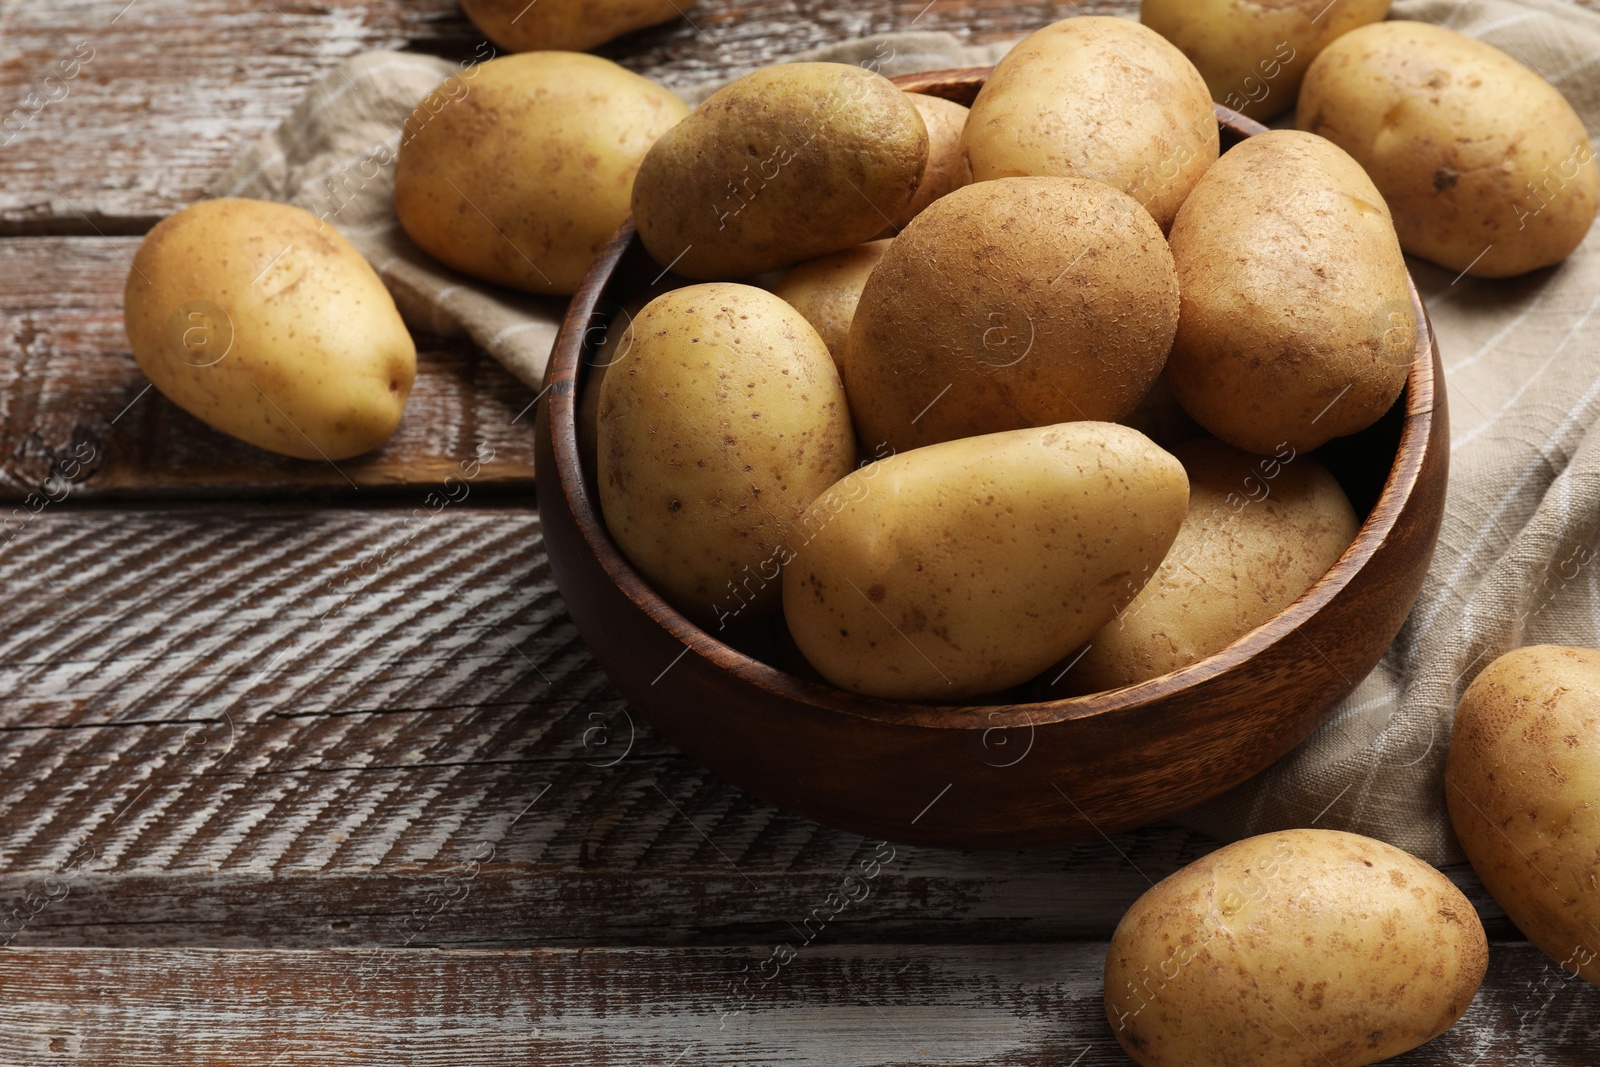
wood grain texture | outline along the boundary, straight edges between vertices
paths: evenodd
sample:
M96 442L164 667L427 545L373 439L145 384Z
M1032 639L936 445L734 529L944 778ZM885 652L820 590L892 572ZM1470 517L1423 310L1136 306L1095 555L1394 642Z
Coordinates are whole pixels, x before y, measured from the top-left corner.
M772 944L667 951L637 948L517 951L376 951L26 950L0 954L0 1045L30 1065L61 1063L175 1067L192 1064L513 1064L662 1067L677 1064L970 1067L1128 1067L1104 1014L1100 988L1105 945L839 946L826 942L826 931L779 967ZM1433 1042L1386 1062L1402 1067L1593 1067L1600 989L1560 978L1560 970L1526 945L1493 945L1489 980L1459 1023Z
M873 844L760 803L686 759L629 712L581 644L552 584L536 515L520 508L447 510L417 528L401 512L207 506L137 510L47 510L0 551L0 584L9 594L0 625L0 726L0 940L17 945L167 944L283 947L373 944L701 944L773 936L808 911ZM1205 836L1168 826L1064 848L979 855L899 845L868 900L832 925L839 940L1035 940L1106 937L1127 905L1150 885L1213 847ZM1453 872L1497 934L1513 932L1468 872ZM441 889L474 856L483 861L467 892L440 908Z
M530 494L533 486L532 413L521 416L536 395L470 342L419 335L419 371L399 430L381 450L336 464L278 456L214 431L146 387L149 383L132 358L122 326L123 285L139 239L91 237L0 239L0 343L7 351L0 363L0 502L0 539L8 514L25 513L42 497L61 498L69 481L73 497L317 494L355 498L360 490L409 490L403 501L417 505L452 477L448 492ZM493 461L481 463L464 491L462 466L481 444L493 449Z

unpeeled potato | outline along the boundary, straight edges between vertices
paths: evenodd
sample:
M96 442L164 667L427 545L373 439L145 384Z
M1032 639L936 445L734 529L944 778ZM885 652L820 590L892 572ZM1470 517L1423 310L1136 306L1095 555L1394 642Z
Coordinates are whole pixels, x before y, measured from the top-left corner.
M1227 845L1178 871L1149 890L1125 913L1111 939L1104 973L1107 1017L1120 1044L1142 1067L1361 1067L1398 1055L1443 1033L1465 1012L1485 975L1488 958L1485 932L1470 902L1445 875L1397 848L1357 835L1329 830L1299 829L1261 835Z
M1065 177L999 178L966 186L932 203L893 242L863 287L845 346L844 375L853 415L864 443L904 450L956 438L1075 420L1117 421L1132 411L1160 373L1177 327L1179 294L1171 253L1156 223L1132 198L1101 182Z
M844 347L860 296L867 279L889 248L890 240L883 239L798 264L785 274L772 291L801 312L822 337L836 363L842 365Z
M1338 39L1319 56L1305 75L1296 120L1300 128L1326 137L1344 149L1364 168L1387 201L1403 248L1456 272L1491 278L1515 275L1560 262L1581 244L1600 209L1600 169L1582 119L1552 84L1505 52L1442 26L1399 20L1362 27Z
M1273 130L1247 139L1228 151L1198 182L1171 229L1170 240L1182 304L1166 374L1185 409L1213 435L1243 450L1268 456L1287 446L1301 453L1369 426L1389 410L1406 382L1420 324L1413 309L1406 265L1384 199L1355 161L1331 142L1303 132Z
M1247 116L1265 121L1293 107L1308 66L1332 41L1360 26L1383 20L1389 9L1390 0L1277 0L1268 4L1255 0L1143 0L1140 6L1140 21L1170 41L1195 62L1214 100Z
M829 488L811 508L783 573L783 607L790 631L808 661L835 685L869 695L910 700L956 701L1002 690L1033 677L1089 636L1135 595L1167 550L1182 521L1188 487L1180 464L1134 430L1113 424L1078 422L955 440L894 455L867 465Z
M1465 691L1456 709L1445 773L1446 798L1456 835L1485 887L1521 931L1568 975L1600 985L1600 650L1535 645L1513 650L1488 665Z
M1102 181L1140 201L1165 231L1197 180L1218 157L1220 132L1206 81L1183 53L1148 27L1116 17L1084 16L1065 19L1028 35L1000 60L975 99L965 126L962 144L975 182L1018 176L1065 176Z
M627 325L618 356L599 383L597 461L600 504L607 529L633 565L680 611L715 632L745 627L778 610L779 572L792 555L798 525L818 495L852 468L856 454L842 387L825 345L801 315L773 294L744 284L714 283L688 286L654 298Z
M1273 456L1253 456L1205 436L1176 447L1172 452L1183 464L1191 486L1188 512L1170 552L1137 597L1096 634L1062 679L1072 693L1098 692L1157 677L1219 651L1287 607L1326 572L1352 542L1360 524L1340 484L1315 457L1284 450Z
M416 373L416 349L388 291L367 261L337 231L305 210L280 203L242 199L203 200L161 221L147 234L134 258L125 289L124 322L135 359L154 385L174 403L213 427L262 448L299 458L338 460L368 451L385 442L397 427Z
M484 63L451 80L462 88L443 100L424 101L408 121L395 173L395 211L407 234L423 249L452 268L485 280L540 294L567 295L574 293L591 263L628 214L634 176L651 145L685 116L689 109L668 90L603 58L575 53L546 51L507 56Z

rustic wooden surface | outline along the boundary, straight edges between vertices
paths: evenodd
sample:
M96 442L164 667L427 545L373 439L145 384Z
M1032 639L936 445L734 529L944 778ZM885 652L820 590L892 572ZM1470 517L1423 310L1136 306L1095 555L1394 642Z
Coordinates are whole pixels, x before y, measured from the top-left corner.
M1170 825L1068 848L980 855L901 846L852 905L747 1005L729 991L879 846L774 809L715 779L635 720L584 650L550 582L531 494L530 392L462 343L422 337L419 379L401 434L380 454L338 468L276 459L211 433L143 387L119 330L123 262L152 221L193 200L244 146L278 121L312 79L357 50L393 46L464 58L479 41L450 0L391 0L335 5L298 0L0 0L0 108L20 108L58 64L90 54L58 96L0 138L0 802L0 1063L886 1063L1125 1064L1098 1007L1103 940L1131 899L1214 843ZM641 33L604 51L674 85L742 69L829 40L913 25L979 39L1006 37L1075 11L1130 10L1132 3L1007 3L1000 0L701 0L687 23ZM1523 944L1466 868L1451 869L1495 938L1489 981L1460 1026L1400 1064L1595 1064L1600 998ZM484 443L495 449L463 495L443 482ZM39 496L41 484L70 463L71 492Z

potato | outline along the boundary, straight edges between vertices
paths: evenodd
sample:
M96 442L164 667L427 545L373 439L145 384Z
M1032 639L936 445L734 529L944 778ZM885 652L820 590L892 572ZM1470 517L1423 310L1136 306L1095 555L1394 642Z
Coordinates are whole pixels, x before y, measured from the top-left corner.
M637 314L621 343L628 353L608 369L600 385L598 429L598 482L603 517L619 548L662 595L686 615L715 632L756 622L778 608L779 570L789 557L797 523L818 495L853 468L855 447L842 386L823 342L798 312L770 293L744 284L697 284L656 297Z
M1268 131L1234 146L1201 180L1179 214L1169 235L1183 304L1166 372L1183 406L1209 433L1251 453L1273 454L1286 445L1301 453L1370 425L1388 410L1404 386L1417 333L1404 260L1382 197L1356 163L1328 140L1296 131Z
M1029 175L1079 177L1103 181L1139 200L1166 231L1193 185L1218 156L1219 132L1211 98L1199 71L1178 49L1145 26L1115 17L1085 16L1061 20L1024 38L996 66L972 105L961 142L974 181Z
M910 205L895 218L891 227L879 233L885 237L893 236L932 202L969 183L971 176L961 145L962 134L969 111L965 106L948 100L920 93L906 94L921 116L929 138L929 153L919 186Z
M1291 0L1269 4L1251 0L1141 0L1140 21L1166 38L1190 58L1203 76L1213 100L1263 122L1292 107L1308 65L1331 41L1360 26L1380 21L1387 16L1390 0Z
M1456 272L1491 278L1512 276L1561 261L1583 242L1600 205L1600 173L1581 118L1552 85L1498 49L1440 26L1396 20L1357 29L1330 45L1307 70L1300 97L1296 125L1340 144L1367 171L1393 212L1394 224L1405 250Z
M832 683L855 692L893 699L959 701L1025 682L1085 640L1131 598L1166 553L1182 521L1188 490L1180 463L1134 430L1107 423L1080 422L960 439L890 456L849 475L822 495L783 575L783 606L791 634L808 660Z
M478 278L539 294L568 295L576 290L590 264L628 214L633 177L650 145L687 115L687 107L667 90L605 59L576 53L534 52L484 62L436 90L448 99L424 101L411 116L400 148L395 177L395 210L405 230L418 245L446 265Z
M1445 775L1447 801L1455 833L1485 887L1521 932L1569 974L1600 985L1600 652L1581 648L1534 646L1512 650L1485 667L1464 693L1456 710Z
M1136 598L1096 635L1062 680L1070 692L1087 693L1107 690L1153 678L1199 660L1233 643L1292 603L1326 572L1354 539L1360 524L1341 486L1316 458L1286 449L1271 457L1251 456L1211 438L1198 438L1172 450L1184 466L1190 485L1189 509L1170 552Z
M817 331L826 344L836 363L842 365L844 346L860 295L867 278L889 248L890 240L884 239L863 244L847 250L798 264L787 273L772 291L796 308Z
M871 239L910 207L929 158L929 141L924 123L908 95L882 76L860 67L829 63L792 63L763 68L718 90L652 148L641 166L632 197L639 237L656 261L694 279L728 279L744 277L851 247Z
M1230 844L1179 870L1149 890L1124 915L1111 939L1105 970L1105 1010L1118 1040L1133 1059L1145 1067L1357 1067L1393 1057L1443 1034L1466 1010L1487 971L1486 933L1468 900L1444 875L1399 849L1361 836L1332 830L1296 829L1262 835Z
M674 20L692 7L694 0L496 0L460 0L463 11L479 30L498 46L516 52L553 49L583 51L639 29Z
M340 460L377 448L392 435L401 417L416 371L416 349L390 295L371 266L338 232L300 207L239 198L197 202L155 225L140 244L126 283L123 319L134 357L151 382L170 400L211 427L267 450L306 459Z
M903 450L954 438L1075 420L1116 421L1131 412L1161 371L1177 325L1178 291L1171 255L1158 227L1133 199L1101 183L1069 177L1007 178L965 186L929 206L892 244L863 289L845 348L845 382L863 442Z

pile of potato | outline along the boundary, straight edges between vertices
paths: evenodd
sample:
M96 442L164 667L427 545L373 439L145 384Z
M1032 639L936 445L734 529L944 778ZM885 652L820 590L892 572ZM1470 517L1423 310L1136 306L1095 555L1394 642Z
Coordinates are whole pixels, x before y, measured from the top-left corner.
M578 440L616 544L671 604L727 638L773 627L830 683L879 698L961 702L1013 692L1065 660L1067 688L1089 693L1157 677L1216 652L1280 611L1320 578L1354 538L1360 519L1314 449L1369 426L1393 406L1415 355L1418 327L1401 249L1463 273L1497 278L1555 264L1579 245L1595 217L1600 183L1581 121L1551 86L1497 50L1435 26L1383 21L1387 0L1144 2L1143 22L1074 17L1036 31L999 63L971 107L903 92L871 70L831 64L781 64L737 80L691 111L665 89L594 56L539 50L494 60L442 88L407 123L395 170L395 213L416 244L458 272L533 293L569 295L630 210L667 291L629 307L585 374ZM1437 872L1387 845L1332 831L1294 830L1232 844L1154 886L1118 926L1106 965L1106 1013L1122 1045L1142 1065L1367 1064L1430 1040L1464 1012L1487 966L1483 930L1467 901ZM224 199L191 206L151 230L129 271L125 323L135 356L158 389L211 426L285 455L335 460L377 447L398 425L415 371L415 347L379 277L331 226L286 205ZM1464 847L1505 911L1570 974L1600 982L1600 652L1533 647L1488 667L1460 701L1447 773L1451 812ZM678 14L680 3L463 0L486 34L509 49L582 48ZM1297 129L1261 133L1221 155L1212 100L1263 119L1297 106Z

